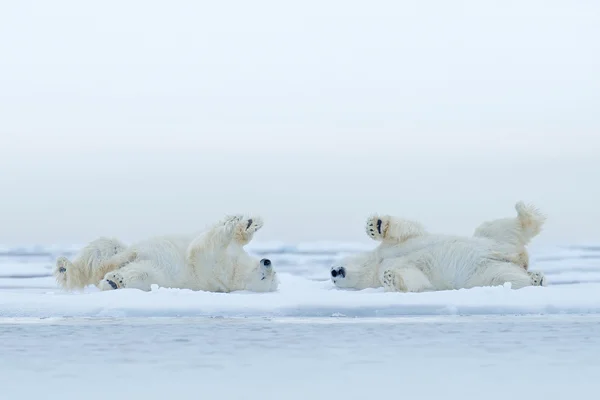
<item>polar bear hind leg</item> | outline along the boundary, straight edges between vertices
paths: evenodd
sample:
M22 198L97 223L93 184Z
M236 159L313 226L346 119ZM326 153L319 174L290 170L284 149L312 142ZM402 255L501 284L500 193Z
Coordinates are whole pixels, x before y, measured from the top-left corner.
M491 260L488 264L482 267L471 279L465 286L467 288L482 286L498 286L506 283L510 283L512 289L518 289L529 286L540 286L544 281L542 273L534 276L541 278L537 284L533 275L526 271L519 265L509 262Z
M521 201L515 204L515 209L517 212L517 216L513 218L502 218L485 222L476 228L473 236L485 237L517 246L525 246L529 244L531 240L539 234L543 226L546 221L546 217L533 205L528 205Z
M135 261L121 268L107 273L104 278L99 284L99 288L104 291L125 288L132 288L147 291L151 291L151 285L158 282L155 278L158 272L158 270L151 261Z
M366 222L365 228L367 235L376 241L383 242L389 242L400 243L414 237L425 235L426 231L422 225L418 222L391 216L387 215L381 215L374 214L369 217Z
M483 237L514 246L514 252L510 254L499 255L499 258L520 265L527 270L529 265L529 255L526 247L534 237L539 234L547 218L533 205L527 205L521 201L515 204L515 209L517 212L517 216L513 218L503 218L485 222L476 228L474 234L475 237Z
M414 265L408 262L406 263L398 264L398 260L394 260L396 265L389 267L383 267L380 276L380 281L386 292L421 292L434 290L434 288L428 277L418 268Z
M103 276L100 270L100 265L105 261L117 255L126 251L127 246L119 240L115 238L105 237L99 237L82 248L72 261L63 256L57 258L53 274L59 286L65 290L82 289L89 285L98 285Z
M137 258L137 253L132 250L126 250L126 251L115 255L109 259L105 261L100 264L97 271L95 271L95 282L99 282L103 280L104 276L108 273L119 269L132 262Z

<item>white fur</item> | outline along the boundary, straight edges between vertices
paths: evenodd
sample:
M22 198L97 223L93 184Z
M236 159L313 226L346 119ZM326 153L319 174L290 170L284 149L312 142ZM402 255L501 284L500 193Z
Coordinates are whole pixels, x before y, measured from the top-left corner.
M72 262L62 256L57 258L55 267L53 274L56 279L59 286L66 290L71 290L82 289L89 285L98 285L100 281L108 271L101 266L105 261L119 255L123 255L127 246L115 238L101 237L92 241L82 249L76 256ZM123 260L124 263L128 260Z
M103 290L112 290L118 288L135 288L149 292L153 283L163 287L179 288L217 292L228 292L242 290L258 292L268 292L278 290L278 277L268 260L261 260L251 256L245 251L244 246L250 242L255 232L262 227L262 220L258 217L247 217L236 215L227 217L200 235L174 235L153 237L134 244L120 252L107 257L98 265L91 266L81 263L80 269L97 269L105 273L97 281L89 279L86 283L96 285ZM71 267L77 275L79 264L73 263ZM58 281L66 290L70 287ZM73 272L67 268L67 275ZM95 277L99 274L90 274Z
M527 271L527 251L525 247L541 230L546 218L537 209L520 202L515 205L518 217L500 219L483 223L472 237L436 234L430 234L417 222L396 217L372 215L366 222L367 235L381 244L372 251L348 257L331 269L332 280L338 288L357 289L384 287L386 291L417 292L501 285L508 282L513 289L544 284L543 273Z

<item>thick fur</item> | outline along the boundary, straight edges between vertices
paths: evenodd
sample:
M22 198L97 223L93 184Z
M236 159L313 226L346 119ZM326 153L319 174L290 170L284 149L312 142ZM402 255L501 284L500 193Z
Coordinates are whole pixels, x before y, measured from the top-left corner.
M340 264L331 268L331 279L338 288L359 289L384 287L385 291L415 292L469 288L480 286L494 286L509 283L513 289L529 286L545 286L545 280L542 272L529 272L526 245L539 234L546 219L535 207L519 202L514 206L518 216L485 222L476 229L474 235L469 237L428 233L422 225L417 222L387 215L382 216L374 215L368 218L366 225L366 233L381 244L374 250L345 258Z
M506 260L520 265L527 270L529 266L529 256L526 247L534 237L540 233L546 218L538 209L531 205L527 205L522 202L518 202L515 206L517 213L517 218L503 218L482 223L474 232L474 236L488 238L502 242L509 243L514 246L515 253L508 256Z
M55 267L53 274L59 286L66 290L75 290L82 289L89 285L98 285L106 273L123 265L130 261L134 258L132 254L126 252L127 246L115 238L101 237L92 241L82 249L76 256L72 262L63 256L57 258ZM120 260L120 264L115 266L102 265L108 259L115 260Z
M263 226L261 218L235 215L225 218L200 235L175 235L154 237L134 244L114 255L107 257L98 266L98 274L103 273L98 282L91 282L103 290L112 290L122 288L134 288L146 291L151 290L151 284L166 287L217 292L229 292L243 290L258 292L276 291L278 287L278 277L269 260L254 258L245 251L244 246L251 241L255 232Z

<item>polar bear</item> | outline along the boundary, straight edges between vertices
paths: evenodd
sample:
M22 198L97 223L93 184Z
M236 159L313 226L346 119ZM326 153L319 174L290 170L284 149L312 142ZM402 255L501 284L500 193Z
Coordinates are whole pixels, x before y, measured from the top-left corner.
M514 290L528 286L545 286L544 275L540 272L528 272L528 257L526 246L540 231L546 219L534 206L518 202L515 206L518 216L485 222L479 226L471 237L428 233L419 222L386 215L382 216L374 215L368 218L366 228L367 235L381 244L372 251L347 257L330 270L331 278L336 287L344 289L361 289L383 287L385 291L416 292L470 288L478 286L494 286L509 283Z
M200 235L173 235L154 237L139 242L111 254L105 251L91 251L95 256L80 256L72 263L63 258L57 260L55 275L65 274L67 278L57 279L60 283L74 281L71 276L82 276L77 281L80 288L82 282L95 285L102 290L112 290L122 288L134 288L149 292L153 284L165 287L217 292L229 292L243 290L258 292L270 292L277 291L279 280L270 260L254 258L245 251L244 246L251 241L255 232L263 226L262 218L254 216L233 215L226 217ZM102 250L105 242L97 241L87 247L94 250L98 244ZM77 286L72 284L61 284L66 289Z

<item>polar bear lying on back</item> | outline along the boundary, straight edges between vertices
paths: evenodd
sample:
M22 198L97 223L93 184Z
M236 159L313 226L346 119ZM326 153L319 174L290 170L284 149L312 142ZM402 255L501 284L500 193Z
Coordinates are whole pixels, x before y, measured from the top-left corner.
M479 226L472 237L454 236L428 233L419 223L391 216L373 216L368 219L366 225L367 234L381 244L373 251L347 257L331 269L331 279L338 288L362 289L384 287L385 291L414 292L468 288L479 286L493 286L511 282L513 290L529 286L545 286L543 273L529 272L526 246L532 238L538 235L546 218L533 207L520 202L515 207L518 215L514 218L506 218L486 222Z
M249 255L243 247L250 242L255 232L262 227L262 220L258 217L246 217L237 215L227 217L201 235L154 237L127 247L116 239L100 238L87 245L72 263L65 257L58 257L54 274L59 285L66 290L79 289L92 284L103 290L110 290L122 288L133 288L149 291L152 284L166 287L217 292L228 292L240 290L259 292L277 291L278 279L269 259L260 260Z

